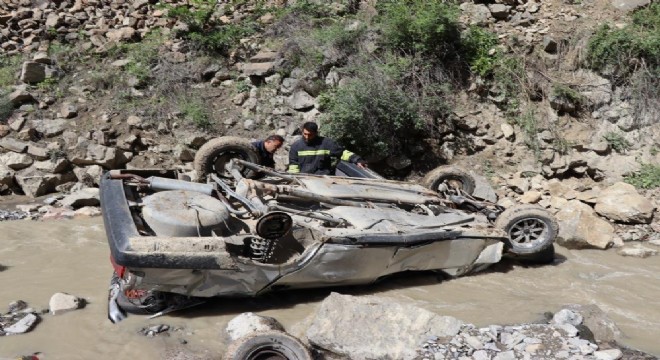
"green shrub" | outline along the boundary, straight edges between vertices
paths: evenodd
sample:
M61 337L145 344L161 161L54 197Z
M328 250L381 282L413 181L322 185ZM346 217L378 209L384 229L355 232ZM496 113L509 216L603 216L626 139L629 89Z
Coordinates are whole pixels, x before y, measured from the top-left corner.
M168 17L174 18L186 24L188 29L179 31L176 35L189 41L195 49L208 52L224 54L228 54L229 50L237 44L241 38L248 36L256 32L259 27L254 18L261 12L253 13L239 23L235 24L223 24L215 14L218 3L216 0L191 0L185 5L165 6L168 10Z
M125 67L126 73L135 77L141 85L145 83L152 77L152 68L160 61L159 52L160 47L164 39L163 35L158 31L150 31L140 43L119 43L115 45L108 50L108 56L111 58L123 58L131 61ZM112 84L112 81L107 82Z
M630 149L631 145L621 134L614 132L609 132L603 136L604 140L608 143L611 148L617 152L622 153Z
M391 84L385 83L375 77L352 81L330 93L323 95L320 103L326 112L322 115L321 128L323 134L333 138L354 152L364 155L376 154L383 155L401 154L408 144L416 143L420 136L426 135L427 126L419 116L415 101L407 94Z
M494 70L495 65L499 58L499 51L492 55L490 53L493 48L497 45L497 36L493 33L475 26L462 33L462 47L470 65L471 71L483 77L490 75Z
M431 58L444 59L453 57L457 54L458 46L460 42L460 32L457 21L459 12L458 7L437 1L413 0L408 1L398 0L390 0L378 2L381 14L380 22L383 30L383 40L388 47L398 51L403 54L419 54Z
M22 59L19 55L9 57L0 57L0 89L11 86L16 82L17 78L17 74L20 70Z
M578 108L584 105L586 100L584 96L577 91L566 85L560 84L555 84L552 89L552 93L554 97L560 98L572 103Z
M211 115L203 101L197 98L182 98L181 111L185 119L191 122L197 128L205 130L210 129L214 122L211 119Z
M590 39L587 49L586 63L593 69L609 72L626 79L628 74L637 68L640 61L652 68L660 67L660 3L654 2L647 7L636 11L633 16L633 23L622 29L613 28L608 24L603 24Z
M526 99L528 79L525 69L525 63L523 58L516 56L504 56L496 60L494 65L492 82L494 87L504 99L502 106L506 116L510 119L515 119L519 114L519 107Z
M538 122L534 110L529 110L514 118L514 123L520 127L525 135L525 143L530 149L534 151L535 155L538 156L540 151L540 145L538 140L537 135L539 131L538 126Z
M12 113L13 113L14 107L12 103L8 97L0 91L0 123L6 123L7 120Z
M626 182L638 188L649 189L656 188L660 187L660 166L651 164L643 164L639 171L625 177L625 182Z

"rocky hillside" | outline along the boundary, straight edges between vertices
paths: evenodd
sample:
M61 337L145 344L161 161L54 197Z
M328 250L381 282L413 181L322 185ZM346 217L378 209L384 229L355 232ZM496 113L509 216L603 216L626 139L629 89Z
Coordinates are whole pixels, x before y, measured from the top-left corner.
M631 57L607 62L613 43L624 49L637 38L649 39L644 46L657 46L659 26L652 21L659 7L649 1L597 0L507 1L463 1L450 8L445 4L402 6L400 1L228 1L78 0L38 1L7 0L0 4L0 95L0 193L38 197L52 193L66 194L97 186L102 171L115 168L178 167L190 170L196 149L211 138L224 135L259 137L278 132L291 143L302 121L320 121L322 130L368 158L372 167L389 176L416 178L438 164L454 163L486 176L504 206L514 202L537 203L554 211L562 223L562 243L568 246L605 248L631 240L658 241L658 196L660 156L660 107L656 48L630 47ZM286 166L286 150L277 155L279 169ZM72 207L95 202L68 200L63 204ZM654 248L635 250L644 257L658 252ZM85 197L94 197L94 190L85 190Z

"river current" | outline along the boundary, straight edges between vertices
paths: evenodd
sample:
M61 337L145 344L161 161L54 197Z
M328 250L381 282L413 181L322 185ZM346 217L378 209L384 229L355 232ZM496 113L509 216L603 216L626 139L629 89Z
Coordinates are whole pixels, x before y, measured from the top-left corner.
M285 292L267 295L256 299L218 299L199 307L153 319L142 316L132 316L116 325L107 320L107 289L112 270L109 260L109 252L101 218L83 220L39 221L24 220L0 222L0 312L6 312L9 302L20 299L39 310L47 308L50 297L57 292L64 292L84 298L88 301L86 308L56 316L45 314L32 332L20 335L0 337L0 359L41 352L45 359L162 359L167 349L184 347L198 353L221 355L227 343L227 336L224 331L227 322L240 313L249 311L276 318L289 330L313 312L318 303L333 290L347 294L372 294L405 300L442 315L450 315L477 326L531 322L541 319L545 311L556 311L564 304L595 304L607 313L624 333L622 344L659 356L660 349L660 256L643 259L618 256L614 250L569 250L558 247L558 260L552 265L534 267L500 264L488 272L449 280L441 280L433 274L402 274L370 286ZM140 329L157 323L170 325L169 336L147 337L139 334Z

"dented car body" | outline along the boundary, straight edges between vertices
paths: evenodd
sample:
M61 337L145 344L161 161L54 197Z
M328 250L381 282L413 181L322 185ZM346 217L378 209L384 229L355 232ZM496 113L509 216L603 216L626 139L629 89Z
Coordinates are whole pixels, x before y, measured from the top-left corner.
M198 183L179 179L177 171L114 170L105 174L101 183L101 206L115 274L111 285L110 316L113 321L121 321L123 310L132 305L153 312L180 305L172 304L171 297L257 296L267 291L371 283L384 276L404 271L437 270L456 276L484 269L500 260L510 240L507 230L496 226L492 220L503 210L468 212L459 208L441 192L417 184L380 179L284 174L235 158L228 163L223 173L210 175L208 183ZM542 226L538 232L553 239L552 227ZM246 170L262 177L250 179L243 176Z

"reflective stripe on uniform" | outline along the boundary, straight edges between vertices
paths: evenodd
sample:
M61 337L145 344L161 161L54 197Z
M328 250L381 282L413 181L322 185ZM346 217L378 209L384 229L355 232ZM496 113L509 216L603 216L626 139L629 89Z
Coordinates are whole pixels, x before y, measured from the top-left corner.
M291 164L293 165L289 165L288 172L291 173L298 173L300 172L300 168L299 165L295 165Z
M341 160L345 161L349 161L351 157L352 155L353 157L354 153L347 150L344 150L341 157Z
M330 155L330 150L327 150L321 149L319 150L308 150L298 151L298 156L309 156L326 155Z

